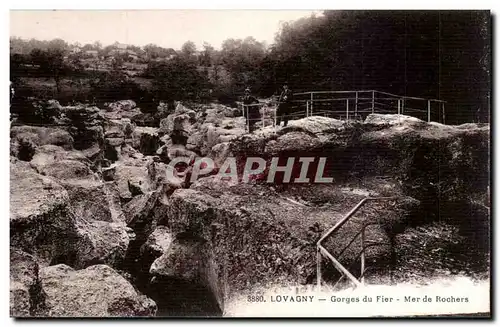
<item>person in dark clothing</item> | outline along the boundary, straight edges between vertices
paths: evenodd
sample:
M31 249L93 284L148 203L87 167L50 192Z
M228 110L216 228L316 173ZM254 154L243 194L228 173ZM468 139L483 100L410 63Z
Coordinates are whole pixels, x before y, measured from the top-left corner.
M245 88L245 94L243 98L243 114L247 121L248 128L250 133L257 129L257 125L260 120L260 114L259 112L260 106L258 106L259 102L255 97L251 95L251 92L249 88Z
M287 83L284 83L283 88L283 89L279 98L279 102L277 110L277 119L276 124L279 126L282 120L284 121L284 127L287 126L287 125L291 111L291 103L293 95L292 91L289 89Z

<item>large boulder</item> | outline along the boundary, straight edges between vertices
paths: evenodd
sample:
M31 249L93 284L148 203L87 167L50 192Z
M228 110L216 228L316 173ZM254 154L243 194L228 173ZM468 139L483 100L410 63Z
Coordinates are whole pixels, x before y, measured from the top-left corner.
M125 255L129 240L130 231L123 222L102 221L115 218L105 204L95 205L96 199L88 198L89 194L84 194L91 186L73 181L63 181L70 192L50 178L38 174L26 163L13 161L11 165L10 224L11 245L33 255L41 265L47 265L55 263L64 263L76 267L85 267L92 263L101 262L113 265L118 265ZM100 200L106 203L106 196ZM96 191L100 191L98 186Z
M76 221L69 206L69 198L65 189L60 185L49 178L38 174L26 164L13 161L10 166L11 185L10 190L10 234L11 246L16 247L36 256L45 264L49 263L59 257L68 256L75 251L75 240L79 240L79 234L76 225Z
M145 255L149 255L156 258L166 253L170 247L172 243L172 236L168 227L164 226L158 226L148 237L146 241L141 248L141 252Z
M121 200L126 202L133 198L134 196L147 193L150 189L150 185L148 171L146 166L134 166L118 164L115 169L116 169L114 177L114 180L117 186L119 194Z
M304 118L290 121L288 125L280 130L280 134L284 134L293 131L301 131L306 133L313 134L327 133L333 129L340 128L346 123L343 121L332 118L319 116L312 116Z
M42 145L36 149L36 151L30 163L37 169L42 169L45 165L54 163L58 162L62 160L69 160L78 161L90 165L90 162L84 152L76 150L66 150L60 146L52 145Z
M205 125L206 131L206 138L205 143L200 150L202 155L206 155L214 145L225 142L230 142L245 134L245 128L239 124L231 124L235 121L227 121L224 125L219 127L211 125Z
M265 152L268 154L274 155L282 153L298 153L296 154L311 152L321 148L323 144L317 136L302 132L296 131L292 131L280 136L275 140L269 141L266 145Z
M10 133L11 139L16 139L20 135L25 134L29 136L32 140L32 141L38 145L41 145L48 135L49 134L56 131L56 129L36 126L20 125L22 126L15 126L11 127Z
M72 160L59 160L61 161L51 163L44 165L39 168L39 173L43 175L52 177L58 180L78 179L87 178L91 179L96 178L88 165L80 161Z
M118 190L114 186L109 183L106 184L100 181L92 179L71 179L73 180L62 181L61 184L67 190L71 206L75 215L88 221L92 220L108 222L123 222L123 214L121 211Z
M160 125L160 131L161 133L170 135L176 131L183 132L190 135L191 130L191 126L192 118L187 114L182 114L174 113L161 120Z
M201 152L201 150L204 144L205 140L205 136L206 134L200 131L198 131L189 136L188 140L187 138L186 148L189 150L196 152Z
M145 271L143 273L149 274L151 265L155 262L158 258L167 253L172 243L172 236L167 226L158 226L147 238L144 244L140 248L141 265Z
M46 295L46 304L47 310L45 315L49 317L124 317L155 316L157 308L154 301L138 293L131 284L110 267L103 265L95 265L82 270L75 270L63 264L44 268L40 272L43 290Z
M90 220L78 219L76 225L81 239L76 250L73 266L77 268L83 268L93 264L102 263L114 267L120 267L123 263L129 245L130 239L135 237L133 231L122 222L107 222L95 220ZM61 262L65 263L67 260L54 261L57 263Z
M74 139L74 146L76 149L83 150L94 147L96 145L102 145L104 142L104 134L103 127L99 125L92 125L88 126L86 125L76 127L72 127L68 130Z
M38 274L39 267L33 256L18 249L11 248L10 253L10 316L15 317L27 317L35 315L42 308L44 300L43 292L41 292L41 286Z
M23 125L21 126L15 126L11 128L11 140L19 142L20 140L28 138L33 144L37 146L44 145L54 145L59 146L67 150L73 149L73 145L74 141L73 138L68 131L61 129L55 128L51 128L35 126L27 126Z
M106 106L106 110L113 111L129 111L134 109L137 107L135 102L132 100L122 100L110 103Z
M72 150L74 141L72 136L67 131L63 130L57 130L47 135L47 137L44 141L45 144L50 144L58 146L60 146L66 150Z
M136 127L132 133L133 147L145 155L154 155L161 145L161 141L158 133L158 129L153 127Z
M179 279L190 282L198 282L202 280L202 266L200 263L204 262L203 243L187 238L182 238L178 237L173 241L170 239L164 239L168 242L167 247L161 247L161 254L151 265L149 272L152 276Z
M143 114L139 108L133 108L135 109L124 111L104 111L106 110L101 111L102 115L107 119L113 120L126 119L134 120L137 117L139 117L143 115Z
M365 124L382 125L388 125L415 124L420 125L425 124L425 122L417 118L410 116L398 114L371 114L367 116L364 122Z
M168 135L171 137L174 144L181 144L185 145L187 140L194 130L193 124L195 123L196 112L184 106L180 103L178 103L173 113L169 115L165 118L160 121L160 126L159 130L160 134L164 135Z

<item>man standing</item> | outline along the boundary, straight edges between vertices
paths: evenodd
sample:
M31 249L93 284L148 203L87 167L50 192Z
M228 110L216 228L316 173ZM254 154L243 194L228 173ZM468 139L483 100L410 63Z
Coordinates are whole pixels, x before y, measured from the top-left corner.
M284 121L284 125L283 127L287 126L291 109L291 103L293 95L291 90L288 88L288 84L285 82L283 85L283 89L279 98L279 102L277 110L277 120L276 124L279 126L282 120Z
M260 113L259 112L260 106L258 106L259 102L255 97L251 95L251 92L249 88L245 88L245 94L243 98L243 114L247 121L247 124L249 128L249 132L251 133L255 130L260 117Z

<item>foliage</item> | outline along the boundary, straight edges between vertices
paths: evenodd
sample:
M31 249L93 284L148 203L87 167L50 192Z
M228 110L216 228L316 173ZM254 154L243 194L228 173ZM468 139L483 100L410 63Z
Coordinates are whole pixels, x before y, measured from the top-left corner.
M35 153L36 149L36 144L27 136L21 135L18 139L19 146L18 149L18 155L17 155L20 160L27 161L31 161Z
M119 71L113 70L115 71L108 72L96 79L90 82L91 86L91 92L94 97L97 104L102 106L105 102L112 102L125 99L142 99L148 92L144 90L136 83L124 73Z
M11 107L11 113L16 114L19 120L26 123L33 123L42 125L47 124L52 124L56 118L59 118L61 114L59 106L54 104L52 101L42 100L36 100L31 98L15 97L12 102Z
M130 45L126 49L143 56L140 62L149 63L142 76L154 79L152 95L147 95L147 103L163 100L198 99L202 93L226 102L237 98L248 86L256 96L268 96L278 93L284 80L295 92L317 90L378 90L398 94L440 99L447 101L447 123L456 123L489 120L491 60L489 11L325 11L320 15L314 15L282 24L270 47L252 37L224 40L219 51L206 42L200 52L192 41L188 41L177 51L150 43L142 48ZM11 78L25 74L27 69L26 62L38 66L39 72L57 80L68 71L82 69L77 59L71 61L69 70L63 65L62 56L72 47L62 40L42 41L11 38ZM121 70L123 63L132 59L125 53L116 52L118 43L103 47L98 44L85 44L82 49L98 49L101 57L113 54L113 70Z
M146 70L146 75L153 78L153 91L156 99L169 101L173 100L194 99L198 98L203 90L209 86L208 82L198 70L196 64L190 60L180 57L176 57L171 60L163 62L150 62Z

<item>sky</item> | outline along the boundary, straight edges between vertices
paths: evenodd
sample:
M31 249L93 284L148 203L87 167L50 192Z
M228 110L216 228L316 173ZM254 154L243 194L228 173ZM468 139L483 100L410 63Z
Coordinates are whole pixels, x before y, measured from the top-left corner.
M257 41L265 41L268 45L274 42L274 36L278 31L282 22L294 20L312 15L313 11L295 10L143 10L111 10L107 11L87 10L66 10L48 11L35 10L31 11L10 11L10 35L27 39L34 38L41 40L60 38L70 43L78 42L82 44L100 41L104 46L116 42L141 46L152 43L165 47L180 49L184 42L191 40L201 49L204 41L219 49L223 41L229 38L244 38L252 35ZM316 15L321 15L321 11L315 11Z

